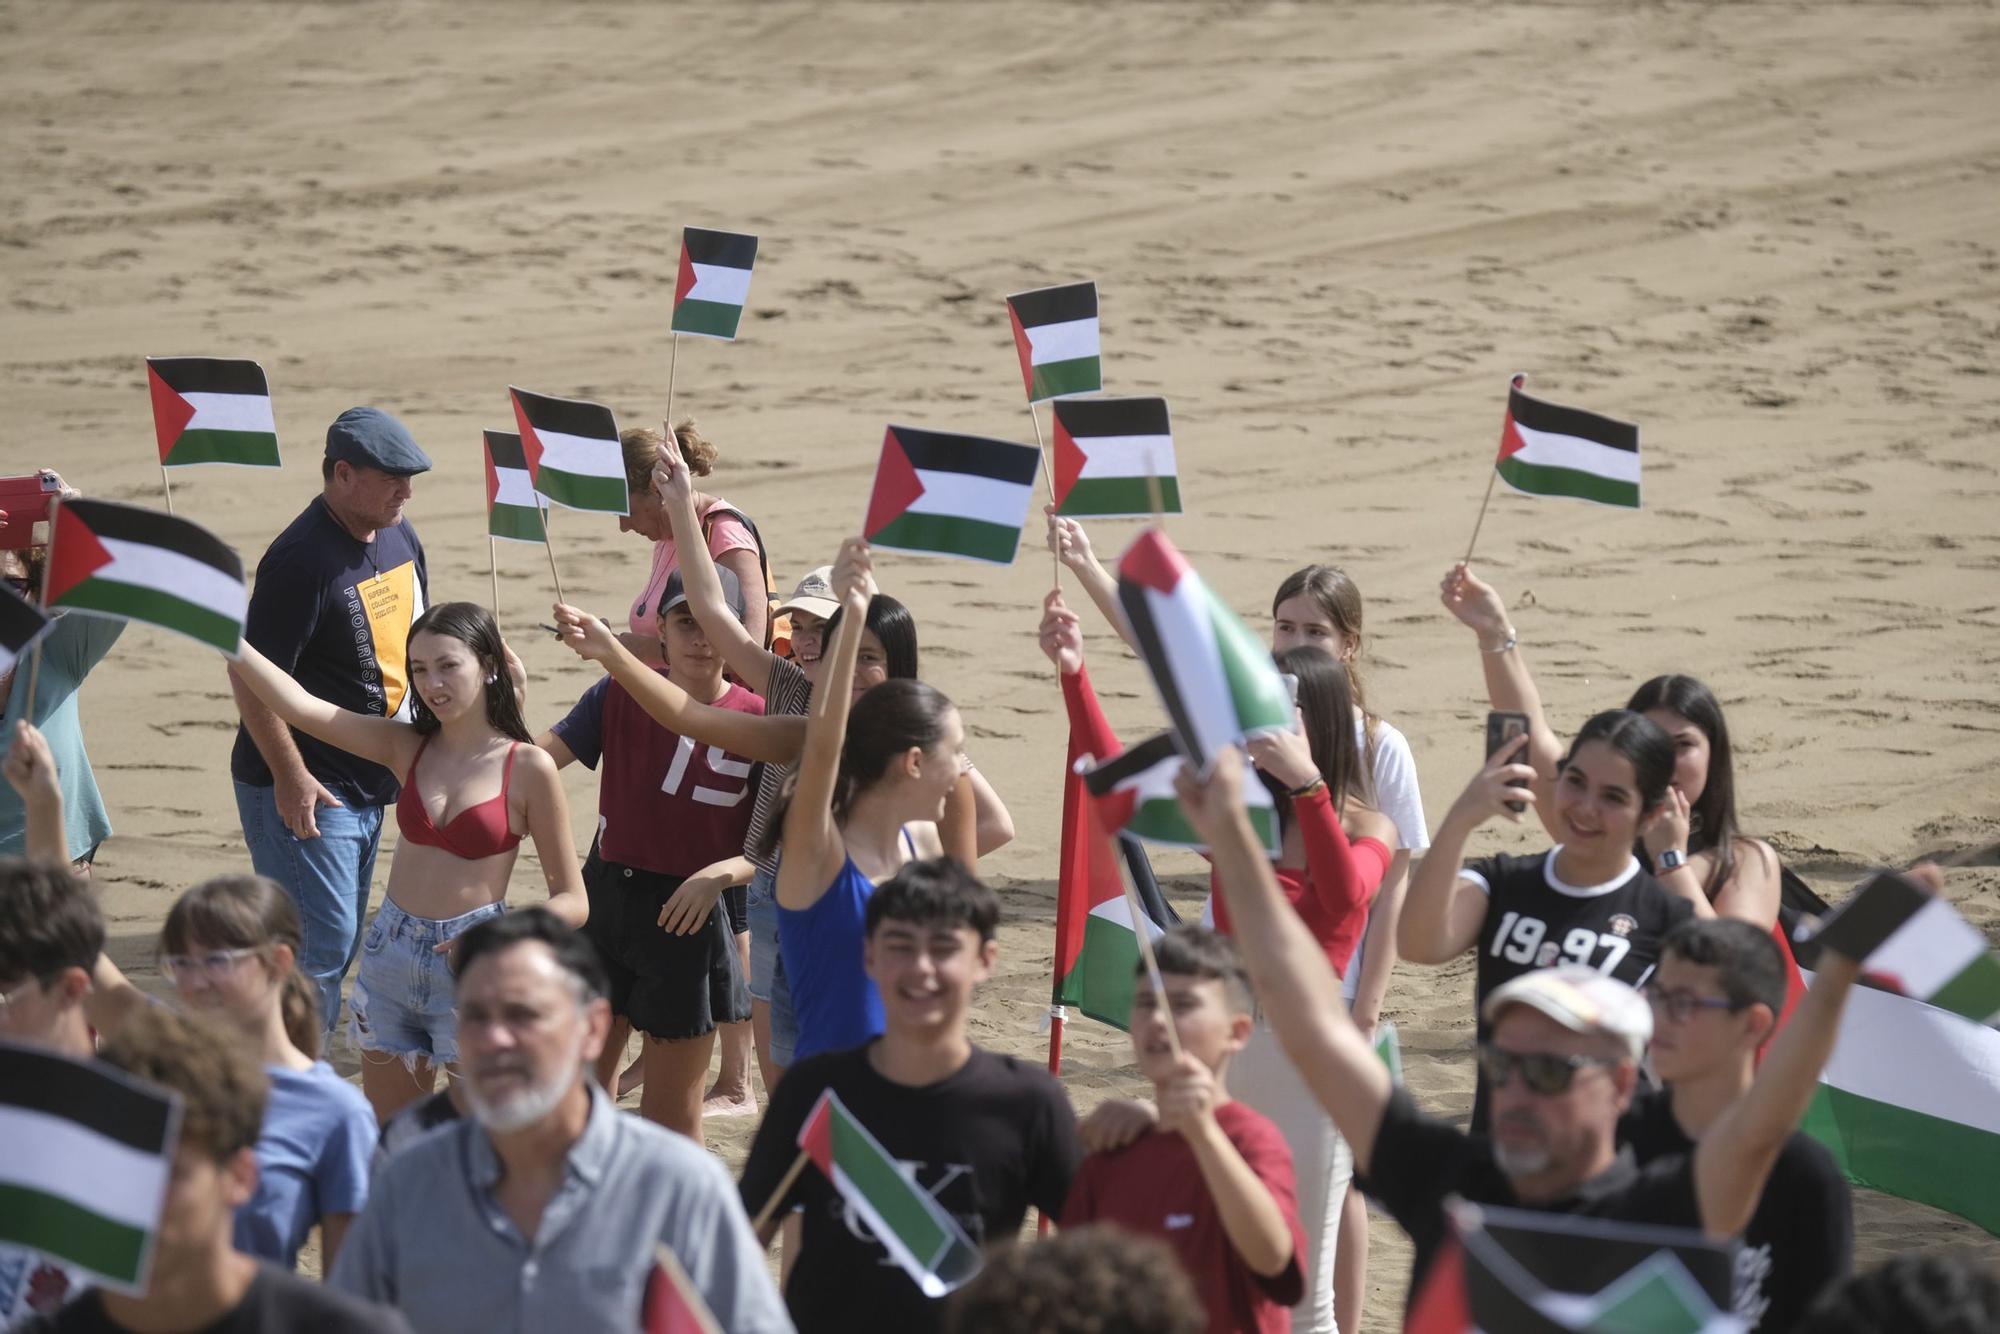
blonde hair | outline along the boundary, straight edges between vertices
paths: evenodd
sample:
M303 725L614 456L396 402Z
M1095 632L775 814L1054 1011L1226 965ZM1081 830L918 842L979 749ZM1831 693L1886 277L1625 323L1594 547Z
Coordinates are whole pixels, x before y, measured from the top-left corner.
M291 947L295 962L282 981L280 1005L287 1036L309 1059L318 1059L322 1031L313 987L298 965L302 952L302 934L298 913L289 895L272 880L254 874L214 877L188 890L171 908L162 929L161 944L167 954L189 953L196 946L266 951L279 944Z
M636 492L647 492L664 437L661 431L648 427L626 429L619 434L629 489ZM674 426L675 437L682 456L695 477L709 476L719 453L715 444L703 435L693 418L685 418Z

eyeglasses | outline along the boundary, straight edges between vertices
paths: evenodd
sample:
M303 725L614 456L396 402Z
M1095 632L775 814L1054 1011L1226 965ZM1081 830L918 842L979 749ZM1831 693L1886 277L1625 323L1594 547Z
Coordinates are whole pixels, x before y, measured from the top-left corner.
M162 969L171 979L179 980L200 975L212 980L228 974L242 959L261 954L259 949L247 947L212 951L202 955L173 954L164 956L161 960Z
M1506 1051L1488 1043L1478 1047L1477 1060L1481 1071L1494 1088L1505 1087L1515 1070L1519 1070L1526 1088L1532 1093L1543 1096L1560 1095L1569 1089L1578 1071L1593 1067L1608 1067L1620 1063L1615 1059L1542 1053L1518 1053Z
M1727 998L1706 997L1685 989L1666 989L1657 984L1648 982L1642 989L1642 993L1655 1010L1662 1012L1674 1023L1687 1023L1697 1011L1711 1010L1738 1011L1744 1006Z

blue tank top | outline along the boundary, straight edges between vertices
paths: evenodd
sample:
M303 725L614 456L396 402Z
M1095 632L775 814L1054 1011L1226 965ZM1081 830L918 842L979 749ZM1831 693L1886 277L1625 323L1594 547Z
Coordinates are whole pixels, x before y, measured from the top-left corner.
M826 1052L848 1050L866 1044L884 1032L884 1014L878 990L864 969L865 911L875 885L848 856L826 891L806 910L792 910L778 904L778 942L798 1026L792 1062ZM903 832L906 849L916 855L908 832Z

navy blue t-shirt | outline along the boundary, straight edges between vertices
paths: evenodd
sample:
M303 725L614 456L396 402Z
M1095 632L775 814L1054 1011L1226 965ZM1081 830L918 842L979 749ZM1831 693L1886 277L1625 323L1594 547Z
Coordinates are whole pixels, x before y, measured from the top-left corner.
M341 526L319 496L271 544L258 566L245 626L245 639L311 694L345 709L408 719L406 650L409 627L427 606L427 566L422 546L407 519L377 532L372 542L362 544ZM396 801L402 776L293 730L292 735L310 773L347 806L383 806ZM273 775L245 728L240 725L231 761L234 779L255 786L272 786Z

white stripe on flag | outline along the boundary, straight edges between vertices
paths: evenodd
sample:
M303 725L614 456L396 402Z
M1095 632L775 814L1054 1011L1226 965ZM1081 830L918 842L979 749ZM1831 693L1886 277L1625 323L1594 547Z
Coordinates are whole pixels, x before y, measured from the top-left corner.
M1153 436L1115 436L1075 438L1075 443L1084 455L1085 461L1079 475L1083 479L1114 477L1121 478L1144 477L1150 474L1164 478L1177 476L1171 435Z
M66 1119L15 1106L0 1108L0 1142L29 1151L8 1154L0 1178L11 1185L32 1189L79 1204L104 1217L149 1232L156 1228L169 1170L168 1159L134 1149Z
M696 280L685 299L739 306L746 305L748 289L753 270L723 266L715 266L696 263L690 265Z
M100 536L99 540L112 561L91 573L90 577L161 591L240 621L247 610L247 593L243 584L210 565L165 548Z
M1516 423L1515 427L1525 447L1511 457L1539 466L1564 468L1635 485L1641 481L1640 458L1638 452L1611 448L1583 438L1536 431Z
M1236 715L1220 663L1220 653L1206 590L1201 587L1198 576L1190 572L1170 595L1144 589L1174 687L1190 717L1196 735L1182 744L1200 747L1210 758L1232 742L1238 731Z
M1030 343L1032 366L1100 355L1099 321L1096 316L1085 319L1034 326L1023 326Z
M530 475L525 469L515 469L495 466L495 474L497 482L495 504L528 508L540 508L542 502L533 488Z
M625 477L622 449L618 441L576 436L554 431L538 430L534 433L544 449L540 466L574 476L621 479Z
M276 434L272 400L267 396L208 393L190 393L181 395L195 410L185 430L214 430Z
M922 470L916 470L924 489L923 494L908 507L908 512L968 518L1014 528L1021 528L1032 493L1032 487L975 474Z
M1888 937L1866 961L1866 970L1893 976L1906 994L1922 999L1933 995L1988 949L1983 934L1964 920L1944 898L1932 898Z
M1833 1054L1821 1076L1821 1082L1857 1095L2000 1136L2000 1126L2000 1032L1927 1005L1874 988L1857 986L1851 990ZM1802 973L1809 986L1815 975Z
M1132 931L1134 920L1126 896L1122 894L1102 901L1092 907L1088 916L1097 918L1126 931ZM1148 936L1156 940L1164 935L1164 930L1147 918Z

